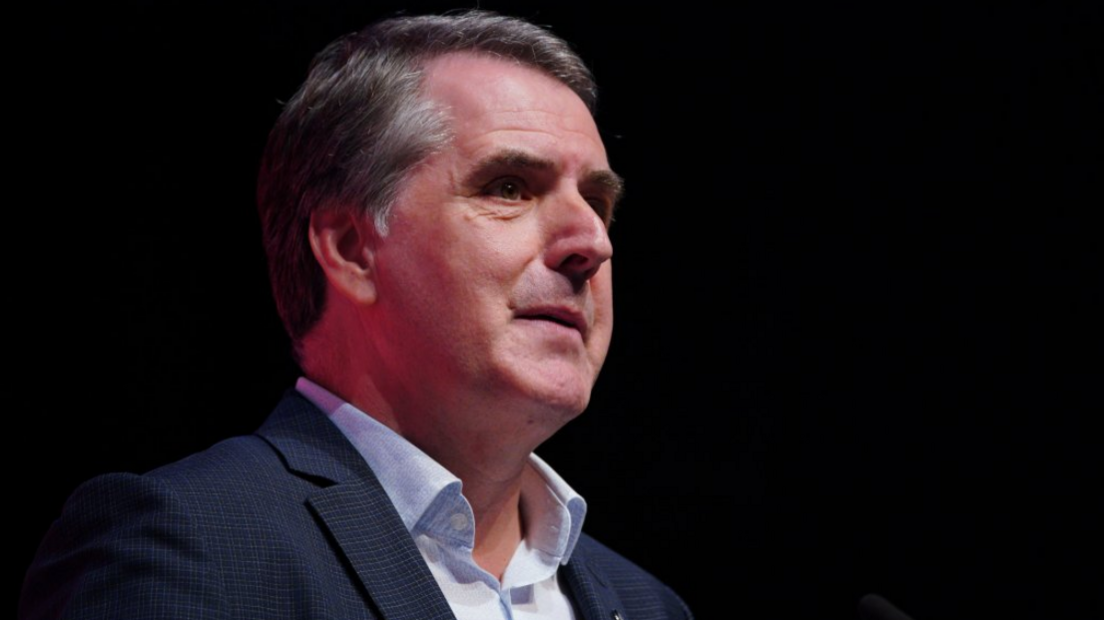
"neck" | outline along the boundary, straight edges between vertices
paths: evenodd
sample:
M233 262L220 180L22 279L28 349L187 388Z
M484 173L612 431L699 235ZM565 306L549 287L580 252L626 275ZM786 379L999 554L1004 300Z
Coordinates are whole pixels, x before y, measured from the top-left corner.
M463 483L464 495L471 505L475 516L475 544L472 554L475 562L501 582L506 568L525 535L520 499L521 495L521 474L505 481L481 479L478 475L458 475Z
M501 581L505 570L525 535L520 499L523 480L532 450L515 436L505 445L495 440L503 435L475 434L440 423L434 423L435 416L401 416L387 399L381 399L375 385L370 381L345 382L337 376L327 376L307 370L310 379L370 415L412 443L461 480L464 496L472 507L475 520L475 545L472 552L475 563Z
M525 453L501 450L462 449L466 446L479 445L477 439L447 441L439 443L426 438L409 435L405 437L461 480L464 496L472 507L475 520L475 545L472 552L473 558L478 565L501 581L505 570L525 535L520 501L523 477L528 467L529 451Z

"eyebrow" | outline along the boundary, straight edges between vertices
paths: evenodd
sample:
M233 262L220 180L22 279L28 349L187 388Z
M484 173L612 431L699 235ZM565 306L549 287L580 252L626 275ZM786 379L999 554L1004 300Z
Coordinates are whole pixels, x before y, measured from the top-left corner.
M539 157L525 151L514 149L507 149L495 153L479 161L465 178L468 184L477 184L484 178L502 170L530 170L542 172L556 170L556 164L551 160ZM611 170L605 169L587 172L582 179L582 184L600 187L608 193L612 210L616 207L624 192L624 179Z
M624 180L617 174L611 170L596 170L585 175L583 180L586 184L598 186L603 188L608 192L611 205L611 216L613 210L615 210L624 192Z

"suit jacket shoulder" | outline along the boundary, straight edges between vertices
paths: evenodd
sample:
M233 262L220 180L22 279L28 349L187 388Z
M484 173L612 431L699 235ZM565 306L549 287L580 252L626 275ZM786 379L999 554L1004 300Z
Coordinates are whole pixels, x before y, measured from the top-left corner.
M332 423L297 392L290 391L255 435L226 440L204 451L145 474L107 474L90 480L75 491L42 543L25 579L19 607L19 618L384 618L402 620L452 617L451 611L389 500L365 462Z

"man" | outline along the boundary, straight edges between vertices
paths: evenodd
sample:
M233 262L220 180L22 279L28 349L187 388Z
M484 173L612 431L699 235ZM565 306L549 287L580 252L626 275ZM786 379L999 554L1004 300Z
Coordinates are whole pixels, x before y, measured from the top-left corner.
M44 542L26 578L20 617L201 618L687 618L691 614L673 591L581 532L586 503L532 451L586 407L609 345L612 323L609 225L622 185L611 169L591 114L596 90L588 70L561 40L521 20L477 12L454 16L392 19L332 43L316 57L307 81L285 109L269 139L259 185L259 203L275 298L305 375L254 436L236 438L143 476L113 473L78 488Z

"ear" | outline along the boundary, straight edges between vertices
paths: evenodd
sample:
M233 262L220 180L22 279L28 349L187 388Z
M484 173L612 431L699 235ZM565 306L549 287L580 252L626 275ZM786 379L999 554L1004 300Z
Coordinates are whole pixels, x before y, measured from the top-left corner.
M375 302L377 293L374 270L374 251L378 237L370 216L363 216L344 210L315 210L311 215L308 234L311 248L329 283L337 293L357 304L369 305Z

